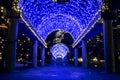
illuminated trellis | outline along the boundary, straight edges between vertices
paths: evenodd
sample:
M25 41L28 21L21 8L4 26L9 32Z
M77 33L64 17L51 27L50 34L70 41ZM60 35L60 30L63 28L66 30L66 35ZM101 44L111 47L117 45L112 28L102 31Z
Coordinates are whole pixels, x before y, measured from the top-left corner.
M19 3L19 7L22 12L21 11L21 16L24 21L25 21L29 28L42 43L46 46L46 44L45 40L50 33L56 30L64 30L71 34L74 40L73 47L76 45L92 27L100 17L100 12L102 4L101 0L70 0L68 3L64 4L60 4L56 3L51 0L20 0Z
M64 57L68 54L69 50L67 46L61 43L60 43L53 45L53 47L51 49L51 51L52 55L56 58L54 59L60 58L64 59Z

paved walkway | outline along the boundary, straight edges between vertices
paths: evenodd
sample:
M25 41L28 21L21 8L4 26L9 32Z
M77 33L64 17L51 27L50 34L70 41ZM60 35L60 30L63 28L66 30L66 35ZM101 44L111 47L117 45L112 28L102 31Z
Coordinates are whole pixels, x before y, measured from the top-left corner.
M40 68L31 69L33 68L29 69L21 70L16 70L15 72L11 73L0 73L0 80L120 80L120 74L112 73L107 73L102 71L98 71L91 69L85 69L78 67L38 67Z

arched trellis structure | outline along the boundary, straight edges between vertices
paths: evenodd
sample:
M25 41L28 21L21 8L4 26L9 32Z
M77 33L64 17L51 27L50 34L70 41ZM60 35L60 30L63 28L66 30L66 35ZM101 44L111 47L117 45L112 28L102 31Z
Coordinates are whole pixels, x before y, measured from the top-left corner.
M41 42L42 43L46 46L46 44L45 40L48 34L49 35L52 31L59 30L64 30L70 33L74 39L73 47L76 46L79 41L83 38L96 22L100 17L100 12L102 4L102 0L71 0L65 4L61 4L53 2L53 0L20 0L19 3L19 7L21 11L21 16L24 21L25 21L29 28L34 34Z
M51 51L52 55L56 58L54 59L60 58L64 59L64 57L68 54L69 50L69 49L65 44L60 43L53 45L53 47L51 49Z

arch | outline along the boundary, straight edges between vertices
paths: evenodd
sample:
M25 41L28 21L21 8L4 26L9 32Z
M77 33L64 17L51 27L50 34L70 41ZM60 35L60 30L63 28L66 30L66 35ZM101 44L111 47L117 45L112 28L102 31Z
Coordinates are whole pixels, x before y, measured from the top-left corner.
M39 27L40 32L39 33L39 37L40 35L43 39L44 41L50 33L56 30L63 30L67 32L72 36L74 40L76 40L80 34L82 29L80 25L77 20L76 20L72 17L68 15L60 14L55 14L53 17L53 15L49 18L42 21Z
M38 40L40 40L43 45L46 45L45 40L47 35L49 35L52 31L57 30L64 30L68 32L72 35L74 39L74 44L72 45L76 46L80 40L84 37L84 32L86 35L89 30L90 30L89 27L93 27L90 25L94 25L95 22L96 24L97 19L101 18L96 16L96 14L100 14L100 12L102 5L102 0L71 0L66 4L57 4L55 3L51 0L20 0L18 4L22 14L25 14L23 15L22 16L23 20L27 23L26 24L30 25L29 28L33 33L36 37L37 35ZM96 18L96 21L95 19Z

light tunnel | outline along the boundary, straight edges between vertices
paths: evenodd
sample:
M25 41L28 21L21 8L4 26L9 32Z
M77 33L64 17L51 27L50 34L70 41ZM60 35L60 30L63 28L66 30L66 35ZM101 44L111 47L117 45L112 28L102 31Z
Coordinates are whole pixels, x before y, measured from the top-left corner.
M51 48L51 52L55 59L62 58L60 59L64 59L64 57L69 53L69 49L65 44L60 43L53 45L53 47Z
M70 33L74 40L73 46L76 46L77 44L85 35L93 26L101 16L100 17L100 12L102 5L102 0L68 0L70 1L64 4L61 4L57 3L52 0L20 0L19 3L19 7L21 11L21 17L23 20L28 26L28 27L38 39L39 40L40 40L43 45L46 46L46 42L45 41L48 35L54 31L57 30L63 30L68 32L69 33Z

